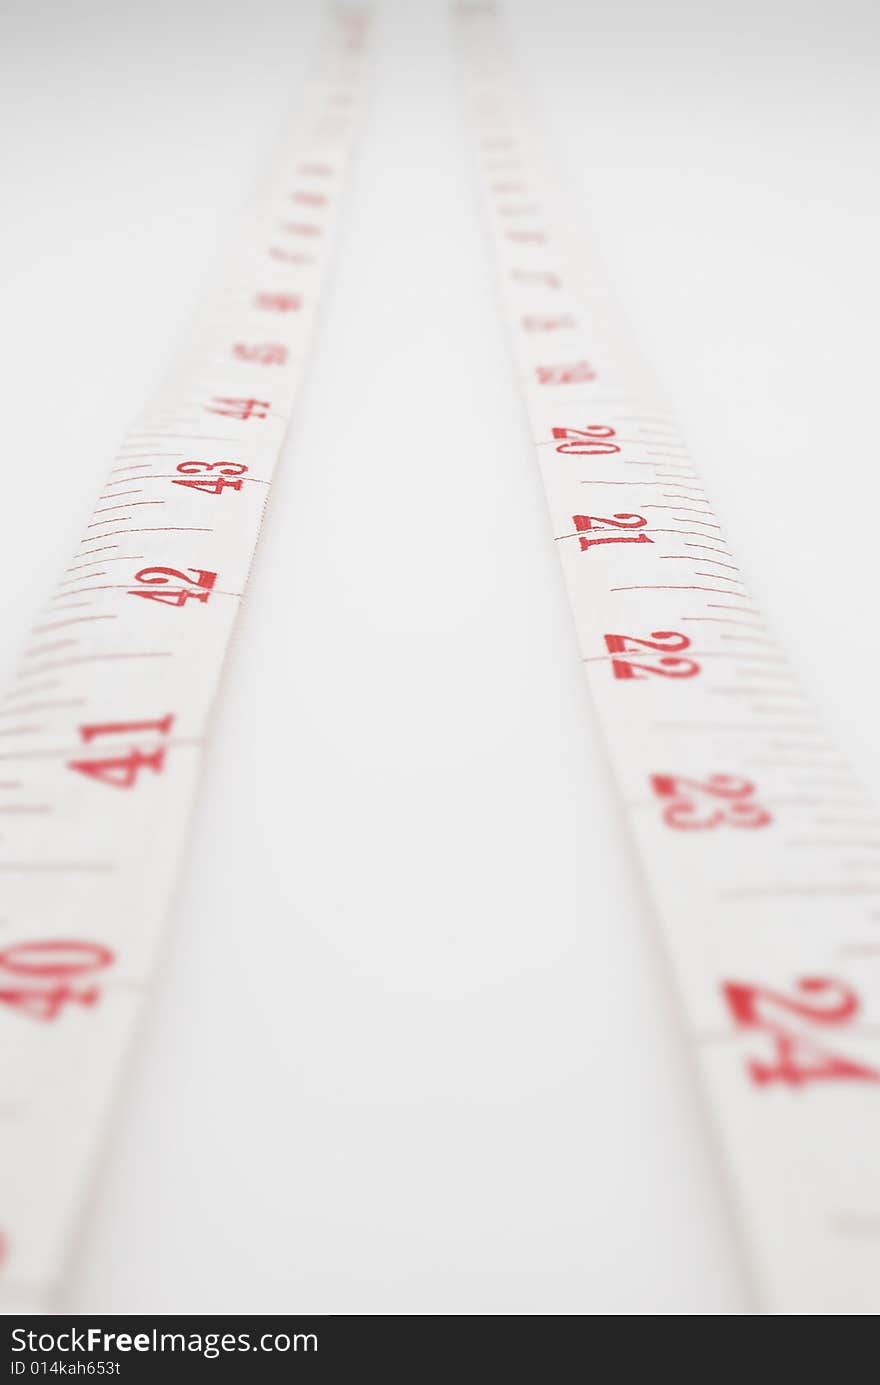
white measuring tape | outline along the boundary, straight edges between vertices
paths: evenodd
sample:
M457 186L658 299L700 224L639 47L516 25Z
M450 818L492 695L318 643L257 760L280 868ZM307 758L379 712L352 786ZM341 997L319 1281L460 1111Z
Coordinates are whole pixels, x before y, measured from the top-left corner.
M584 662L674 968L680 996L747 1234L765 1311L776 1313L872 1313L880 1309L880 985L879 981L880 831L858 784L812 715L754 606L670 416L633 352L599 273L576 293L565 216L555 209L490 5L457 8L463 61L504 296ZM11 1062L3 1075L0 1168L0 1300L6 1313L50 1308L153 963L185 838L208 718L305 356L356 123L365 35L363 14L341 10L305 97L304 108L175 369L120 448L75 556L33 630L19 670L0 708L3 919L0 934L0 1025Z
M571 267L584 264L583 245L572 255L568 225L544 176L545 157L523 112L521 94L492 5L459 4L456 21L480 174L509 326L587 676L672 964L679 996L748 1241L763 1310L773 1314L868 1314L880 1311L880 825L860 786L808 706L751 598L672 418L638 360L598 269L576 287Z
M42 1311L53 1305L70 1240L156 954L186 835L211 707L255 547L273 473L303 370L357 122L366 34L363 10L334 11L292 129L282 139L265 185L166 382L130 431L117 455L75 555L33 628L18 671L0 706L3 924L0 934L0 1027L7 1060L0 1096L1 1302L5 1312Z

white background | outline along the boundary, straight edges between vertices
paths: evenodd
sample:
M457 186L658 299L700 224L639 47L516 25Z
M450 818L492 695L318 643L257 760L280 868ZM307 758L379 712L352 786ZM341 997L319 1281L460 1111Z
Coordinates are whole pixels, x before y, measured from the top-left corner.
M540 489L494 295L460 120L445 6L409 2L378 5L375 91L312 369L285 454L228 670L167 951L72 1269L69 1311L549 1314L741 1314L753 1311L740 1255L625 830L587 700ZM878 12L869 3L599 4L538 0L511 5L514 33L576 214L590 219L644 348L673 401L754 591L829 723L870 784L880 791L875 595L880 476L876 431L879 196L876 175ZM6 0L2 15L0 280L2 672L11 669L32 616L64 565L126 424L151 388L309 60L318 11L313 4Z

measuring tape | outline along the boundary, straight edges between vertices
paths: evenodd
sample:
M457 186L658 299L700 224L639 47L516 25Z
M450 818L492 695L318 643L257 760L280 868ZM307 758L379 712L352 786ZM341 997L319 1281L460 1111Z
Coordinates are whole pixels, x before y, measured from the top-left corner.
M880 1308L880 966L880 828L858 784L813 716L753 603L666 406L639 361L599 271L577 286L570 266L584 263L583 247L566 247L569 220L555 205L492 7L466 3L456 10L462 65L506 311L590 686L672 962L687 1025L752 1255L763 1310L773 1313L874 1313ZM360 106L366 27L362 11L342 10L334 17L294 132L283 140L269 176L168 380L123 442L73 559L39 618L0 712L3 916L0 926L0 1025L13 1062L3 1076L0 1169L0 1298L5 1312L40 1311L55 1303L65 1259L154 961L185 840L208 719L311 334Z
M583 245L567 245L570 223L544 176L545 156L524 114L516 74L492 5L457 5L456 28L479 173L510 334L590 689L672 965L678 995L744 1228L763 1311L774 1314L864 1314L880 1312L880 823L858 782L815 717L756 608L674 422L637 354L591 255L586 283L576 283L571 266L585 263Z
M5 1312L43 1311L55 1303L64 1261L156 955L186 836L211 708L252 559L275 467L303 372L361 102L367 26L364 10L343 8L332 13L293 128L282 139L267 179L173 369L120 448L72 560L35 625L10 689L0 704L3 921L0 931L0 1027L9 1062L3 1074L0 1168L1 1302Z

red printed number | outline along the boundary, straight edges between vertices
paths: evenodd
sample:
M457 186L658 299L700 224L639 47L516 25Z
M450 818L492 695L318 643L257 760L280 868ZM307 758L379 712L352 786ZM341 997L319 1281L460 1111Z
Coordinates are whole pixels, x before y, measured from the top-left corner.
M772 822L771 815L754 800L754 785L746 780L725 774L714 774L702 782L683 777L659 774L652 777L651 782L654 793L664 801L663 821L670 827L681 830L711 829L723 824L743 828L759 828Z
M693 659L678 657L679 653L690 647L690 638L678 632L656 631L651 633L651 639L647 640L626 635L606 634L604 638L609 653L616 654L630 653L634 646L637 652L645 650L662 652L664 656L652 664L619 658L612 659L611 664L616 679L643 681L645 676L654 675L676 678L692 677L700 671L700 665ZM643 660L645 655L640 653Z
M85 759L68 762L67 767L90 778L113 787L127 789L134 786L141 770L148 769L155 773L161 772L165 763L165 747L160 747L146 753L139 749L132 749L126 753L106 755L97 759ZM173 715L169 714L161 718L153 720L125 722L112 722L84 725L79 728L83 742L89 744L101 735L120 736L153 732L166 736L170 734L174 719Z
M645 534L619 534L584 537L584 534L597 528L605 528L625 530L643 528L648 521L640 515L623 513L617 513L612 518L607 518L585 515L576 515L571 518L579 535L579 544L582 551L586 551L590 548L604 544L623 543L650 543L654 542Z
M134 732L153 731L164 735L168 735L174 720L173 715L169 714L158 719L128 722L113 722L89 724L80 727L80 734L84 742L88 743L103 735L126 735Z
M261 292L255 296L255 306L262 310L284 312L298 311L301 307L302 301L300 296L296 294Z
M135 574L135 580L143 583L147 589L129 589L129 594L171 606L180 607L189 599L206 603L217 578L217 573L193 568L184 571L158 566L143 569ZM170 587L172 580L186 585ZM187 572L194 573L196 577L188 576ZM162 590L153 590L158 585Z
M532 333L547 332L573 328L576 320L570 315L551 316L527 315L522 318L522 325L525 331Z
M610 440L615 436L615 429L604 425L592 425L582 429L577 429L562 427L555 427L551 430L555 440L564 439L556 447L557 453L571 455L598 455L619 453L620 446Z
M282 365L286 363L288 354L287 349L283 344L275 343L235 343L232 348L233 354L239 360L267 365L277 364Z
M188 476L193 476L203 472L219 472L218 477L210 479L173 479L173 484L218 496L224 488L240 491L242 487L242 479L222 479L229 477L240 477L249 470L246 465L233 462L220 462L212 463L197 461L186 461L178 465L176 470Z
M753 1082L760 1087L776 1080L797 1087L813 1080L853 1080L880 1081L880 1072L849 1059L828 1052L815 1041L812 1035L798 1032L798 1020L809 1025L830 1026L841 1024L854 1017L858 1010L858 999L854 991L843 983L828 978L804 977L795 984L799 995L793 998L768 988L740 982L724 982L723 989L726 1001L737 1024L742 1028L763 1031L772 1042L775 1062L749 1060L748 1070Z
M107 948L98 944L69 940L19 942L0 951L0 1002L15 1008L25 1015L43 1021L55 1020L68 1002L92 1006L100 996L97 987L72 984L73 979L103 969L114 961L113 953Z
M308 264L313 263L313 258L298 251L294 251L274 245L269 247L268 252L269 256L284 263L295 264Z
M208 412L241 420L256 419L264 419L271 407L270 402L251 398L223 397L214 397L210 405L206 406Z
M553 365L542 365L535 367L538 384L548 384L552 385L578 383L588 383L596 378L596 371L588 361L583 360L575 362Z

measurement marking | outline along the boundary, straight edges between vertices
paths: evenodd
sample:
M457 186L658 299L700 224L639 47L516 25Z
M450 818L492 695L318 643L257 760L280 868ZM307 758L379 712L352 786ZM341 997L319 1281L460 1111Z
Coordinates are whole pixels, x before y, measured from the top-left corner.
M700 585L684 585L643 584L627 586L615 587L608 589L613 592L647 590L675 590L704 591L712 593L727 594L724 590Z
M733 556L730 550L724 545L720 546L707 545L704 543L698 544L685 542L684 546L702 549L706 551L716 552L723 552L727 556Z
M128 506L116 505L107 507L94 511L94 513L104 513L125 508L128 509L142 506L165 505L165 500L152 500L154 501L130 502ZM101 523L114 522L112 521L99 521ZM129 518L132 516L127 516L121 518ZM95 527L93 524L87 527Z
M26 689L20 688L4 694L3 700L8 701L21 696L30 696L33 692L48 690L59 686L59 680L51 680Z
M32 627L32 633L38 634L44 633L73 624L96 621L113 620L118 618L116 613L109 614L95 615L87 617L74 617L59 621L54 621L48 624L37 627Z
M140 478L145 481L164 480L179 481L183 479L180 475L172 473L156 473ZM272 485L270 480L250 475L235 476L236 481L248 484ZM116 495L124 495L130 492L117 492ZM203 476L202 479L210 480L215 478ZM99 498L116 498L116 496L103 497ZM163 502L142 502L145 503L167 503ZM144 492L141 487L138 493ZM123 484L119 482L109 484ZM233 462L234 459L227 459Z
M214 532L213 527L181 526L160 526L119 530L98 537L116 536L118 534L153 532ZM85 543L93 541L86 538L80 542Z
M113 551L119 548L120 545L108 545L103 548L89 550L95 553L100 553ZM91 560L89 563L83 565L95 565ZM103 561L113 561L104 559ZM66 571L72 570L70 567Z
M86 705L87 699L83 698L74 698L31 704L24 707L14 707L4 711L0 710L0 718L7 716L29 714L33 712L59 709Z
M680 620L692 623L723 623L738 626L749 629L759 630L763 628L762 626L750 625L749 623L735 620L728 618L683 616Z
M700 514L700 512L681 505L663 505L651 502L643 505L642 508L649 508L667 511L673 511L679 514L683 512L689 514ZM682 520L682 522L696 522L706 527L721 528L718 525L710 524L703 520L692 520L688 521Z
M107 563L118 561L135 561L144 560L144 555L121 555L115 558L96 560L74 565L73 565L65 571L73 571L84 568L95 566L100 562ZM89 575L89 578L105 574L101 573L93 573ZM81 581L87 579L79 578L74 580ZM119 546L113 545L114 548Z
M688 529L649 526L651 527L645 531L654 534L672 534L679 538L687 534L691 534L698 537L706 537L699 531L695 531ZM683 520L682 523L689 522ZM722 549L717 551L726 551Z
M148 652L131 652L98 654L74 657L54 662L37 671L42 672L92 662L164 657L172 657L172 651L152 651Z
M76 588L73 593L64 593L50 600L54 601L61 600L66 600L68 596L110 590L135 591L141 588L133 588L131 581L122 583L111 583L94 586ZM242 592L234 592L214 587L210 590L212 596L225 596L238 599L242 596ZM91 576L99 576L105 574L99 573Z
M712 609L722 609L729 610L745 614L750 614L761 620L761 613L753 608L744 608L731 606L718 603L707 603L707 608Z
M31 649L23 652L22 658L29 658L36 657L46 652L76 644L79 642L76 638L67 638L51 642L47 644L35 646Z
M698 559L700 561L709 562L713 565L720 566L732 570L741 571L735 564L725 563L715 560ZM696 561L688 555L660 555L662 560L681 560L691 562ZM696 574L699 575L708 575L706 574Z

